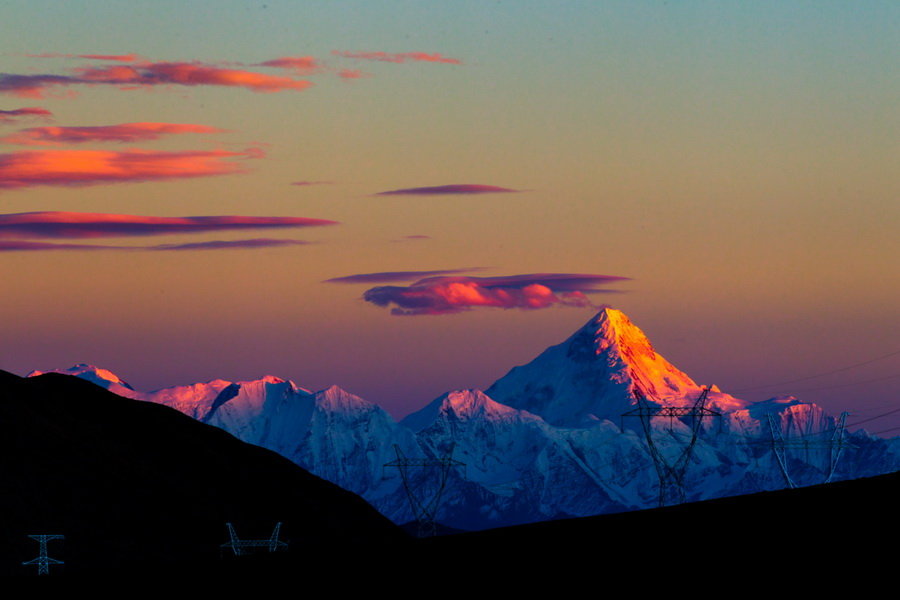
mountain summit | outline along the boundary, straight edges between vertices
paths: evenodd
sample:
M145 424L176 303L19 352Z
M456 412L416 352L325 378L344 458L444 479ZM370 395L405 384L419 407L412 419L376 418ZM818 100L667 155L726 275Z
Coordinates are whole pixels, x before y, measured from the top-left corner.
M668 406L692 405L704 388L657 353L645 334L621 311L606 307L563 343L550 347L526 365L516 367L485 391L495 401L542 416L550 424L567 427L580 427L604 419L618 421L620 415L636 405L634 394L639 391L652 403ZM744 408L746 403L721 392L714 386L709 395L711 404L728 411Z

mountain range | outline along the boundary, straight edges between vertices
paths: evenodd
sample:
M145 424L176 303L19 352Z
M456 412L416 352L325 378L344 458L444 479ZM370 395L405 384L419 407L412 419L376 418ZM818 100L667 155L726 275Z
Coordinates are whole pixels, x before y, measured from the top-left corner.
M314 474L361 496L396 524L414 520L399 470L384 466L398 457L440 459L450 456L466 465L450 469L437 515L439 522L454 528L472 530L564 518L623 512L657 506L660 496L660 473L672 472L672 465L684 466L678 485L687 501L696 501L787 487L786 472L796 486L825 482L839 448L799 448L803 440L830 441L840 421L814 404L786 395L753 404L696 382L657 353L645 334L619 310L603 309L566 340L545 350L529 363L515 367L485 390L456 390L447 392L397 423L384 409L336 386L314 392L275 376L240 382L219 380L140 393L110 371L84 363L59 372L86 379L120 396L171 407L203 423L221 428L243 441L272 450ZM895 471L900 455L898 438L886 440L861 432L844 433L832 479L853 479ZM426 502L440 486L435 469L410 469L409 487ZM687 415L702 395L706 412L697 424ZM788 442L780 453L775 438Z

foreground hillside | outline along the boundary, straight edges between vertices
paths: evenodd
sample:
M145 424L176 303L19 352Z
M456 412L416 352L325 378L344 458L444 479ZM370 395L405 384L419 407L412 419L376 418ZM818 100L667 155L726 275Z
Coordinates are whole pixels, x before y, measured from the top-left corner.
M122 398L79 378L53 374L24 379L0 370L0 540L0 575L29 574L20 562L36 557L38 544L25 536L33 534L63 534L66 540L50 542L50 555L65 560L65 573L74 574L113 569L156 569L219 559L219 545L226 541L226 521L233 522L241 537L268 537L277 521L283 522L281 539L289 539L295 550L357 552L405 543L407 536L359 497L309 473L273 452L241 442L222 430L198 422L167 407Z

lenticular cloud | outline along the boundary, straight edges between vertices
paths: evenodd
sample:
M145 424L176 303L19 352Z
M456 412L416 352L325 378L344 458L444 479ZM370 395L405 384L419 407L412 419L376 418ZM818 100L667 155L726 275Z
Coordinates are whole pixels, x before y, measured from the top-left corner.
M586 293L613 292L617 290L599 289L595 286L629 279L625 277L585 274L572 274L544 273L494 277L429 277L418 281L409 286L380 286L371 288L364 293L363 300L382 307L392 306L391 313L398 316L439 315L456 313L482 307L532 309L539 309L557 306L598 308L588 297Z

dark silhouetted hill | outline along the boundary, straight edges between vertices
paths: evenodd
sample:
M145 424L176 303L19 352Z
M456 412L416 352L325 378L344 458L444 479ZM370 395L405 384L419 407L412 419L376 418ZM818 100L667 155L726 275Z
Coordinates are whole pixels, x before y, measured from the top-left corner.
M204 425L168 407L121 398L77 377L53 374L24 379L0 370L0 575L26 575L37 571L19 564L36 556L39 544L25 537L30 534L63 534L66 540L50 542L50 556L66 561L65 567L51 567L52 572L70 575L111 570L156 571L167 568L195 571L222 569L219 545L227 541L225 522L231 521L242 538L267 538L278 520L283 522L281 539L290 540L290 556L296 560L336 551L363 554L407 543L410 538L359 497L309 473L275 453L242 442L218 428Z

